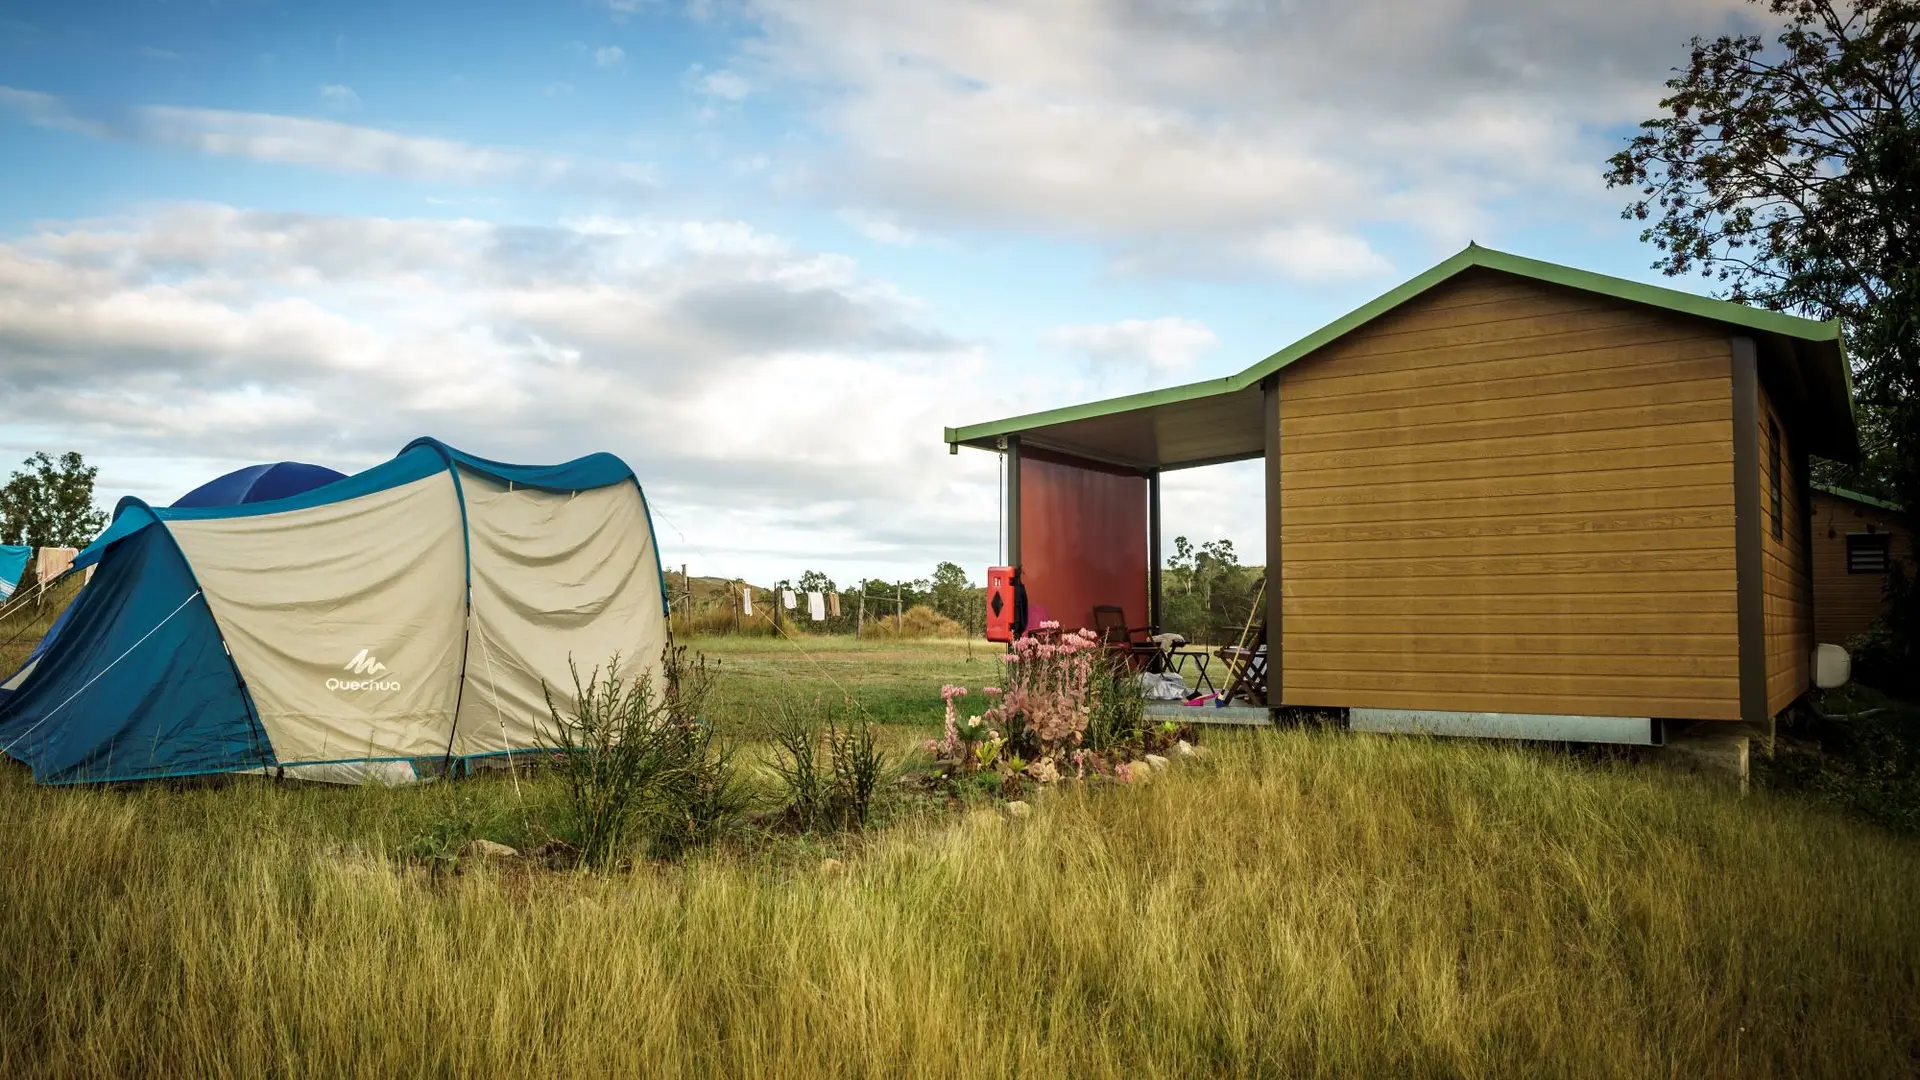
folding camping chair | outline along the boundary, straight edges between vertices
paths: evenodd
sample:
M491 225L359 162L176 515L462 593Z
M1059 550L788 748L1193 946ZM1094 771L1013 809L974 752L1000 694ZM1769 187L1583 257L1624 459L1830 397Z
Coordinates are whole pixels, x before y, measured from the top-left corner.
M1093 629L1111 653L1122 659L1137 670L1157 673L1165 668L1165 651L1160 644L1147 636L1151 627L1128 627L1123 608L1113 605L1097 605L1092 609L1094 624Z
M1264 618L1255 624L1255 616L1262 610L1266 588L1263 579L1236 645L1218 648L1214 654L1225 664L1228 688L1221 700L1229 703L1236 697L1244 697L1251 705L1262 706L1268 704L1267 626ZM1249 643L1249 633L1258 625Z
M1251 705L1264 706L1268 704L1267 651L1267 628L1263 621L1259 626L1251 647L1241 645L1220 647L1215 654L1226 666L1229 686L1222 700L1230 702L1237 697L1244 697Z

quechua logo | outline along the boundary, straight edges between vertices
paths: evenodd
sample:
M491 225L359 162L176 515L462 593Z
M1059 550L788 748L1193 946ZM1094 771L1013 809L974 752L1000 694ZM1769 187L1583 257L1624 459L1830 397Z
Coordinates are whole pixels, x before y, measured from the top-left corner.
M379 678L388 672L388 667L374 656L370 649L362 648L343 666L343 670L361 678L346 679L335 677L326 680L326 688L332 691L362 691L369 690L392 691L402 689L399 680Z

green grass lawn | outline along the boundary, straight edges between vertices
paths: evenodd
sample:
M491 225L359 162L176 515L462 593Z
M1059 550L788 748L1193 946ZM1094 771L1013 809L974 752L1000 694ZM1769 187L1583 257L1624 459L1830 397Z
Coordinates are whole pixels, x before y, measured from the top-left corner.
M762 734L776 722L781 706L818 702L883 725L931 726L941 724L944 713L940 692L944 684L966 685L974 694L1000 680L1004 647L981 641L868 641L846 636L800 636L793 638L721 636L687 639L688 648L718 663L721 676L713 711L723 730L746 737ZM973 712L985 707L976 697Z
M1645 764L1488 743L1264 729L1207 733L1210 755L1135 786L1062 787L1036 796L1030 817L947 809L901 792L867 833L791 837L744 822L711 851L603 875L438 857L479 836L525 847L543 840L560 795L555 776L487 776L408 789L348 789L253 780L208 787L34 788L17 765L0 771L0 1076L1121 1076L1700 1077L1913 1075L1920 1060L1920 843L1801 800L1755 794ZM938 721L940 682L987 683L999 662L984 646L919 644L715 639L695 645L723 662L716 724L751 738L754 702L845 693L884 720L902 746ZM751 743L746 764L764 799L772 794Z

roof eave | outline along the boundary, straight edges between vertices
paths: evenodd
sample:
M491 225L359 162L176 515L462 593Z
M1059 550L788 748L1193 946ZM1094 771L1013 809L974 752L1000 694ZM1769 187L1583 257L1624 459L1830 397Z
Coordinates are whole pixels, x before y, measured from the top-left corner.
M988 449L997 449L996 439L1044 427L1164 405L1180 403L1233 392L1237 389L1232 376L1129 395L955 428L945 428L945 441L950 445L965 445Z

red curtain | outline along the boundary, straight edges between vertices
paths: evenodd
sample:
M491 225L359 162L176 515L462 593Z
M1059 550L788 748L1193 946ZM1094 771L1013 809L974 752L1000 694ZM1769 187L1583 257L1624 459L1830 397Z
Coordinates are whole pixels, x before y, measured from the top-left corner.
M1121 606L1130 627L1148 624L1148 479L1135 473L1095 462L1037 449L1023 449L1020 460L1021 572L1028 598L1029 626L1056 619L1066 631L1092 626L1095 605Z

